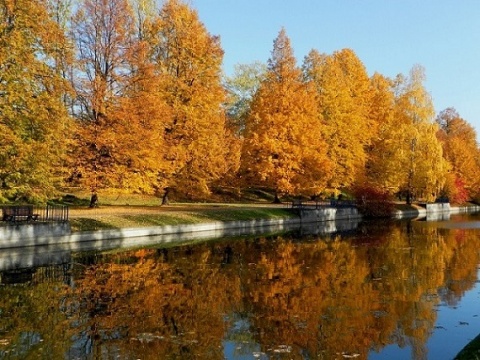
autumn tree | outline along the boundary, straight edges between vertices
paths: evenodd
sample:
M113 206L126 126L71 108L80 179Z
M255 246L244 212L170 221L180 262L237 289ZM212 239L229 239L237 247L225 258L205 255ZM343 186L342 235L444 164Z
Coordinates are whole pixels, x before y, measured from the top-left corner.
M260 62L255 62L251 64L237 64L234 68L234 75L225 78L224 85L227 90L227 114L229 118L229 122L239 135L243 135L245 128L245 124L252 100L264 78L267 68L265 64Z
M94 193L103 188L113 187L119 183L116 177L120 172L121 165L117 151L128 150L118 144L123 134L119 131L113 115L115 106L118 99L123 93L129 73L128 50L132 45L133 24L131 9L127 0L82 0L72 20L72 33L76 46L76 67L74 71L74 79L76 94L75 115L78 121L78 125L75 138L76 146L72 154L72 166L73 170L72 179L77 179Z
M331 177L328 186L333 189L339 189L351 186L357 178L363 174L367 157L367 148L370 144L376 129L369 115L371 98L370 83L365 67L353 51L349 49L343 49L328 56L320 54L316 50L312 50L305 59L303 67L306 79L314 84L317 91L318 106L324 122L323 131L328 147L328 156L334 165L333 172L335 176Z
M275 190L277 202L279 193L290 194L317 194L323 190L329 177L331 165L326 156L326 147L322 137L315 92L311 86L303 82L301 70L296 66L296 61L288 38L283 28L275 40L265 77L252 101L246 124L244 148L242 154L242 162L243 172L249 184L263 185Z
M480 154L477 142L477 135L473 127L467 121L462 118L454 108L447 108L439 113L436 119L439 129L437 136L442 144L444 156L451 166L451 176L447 193L450 197L454 198L456 193L467 191L468 197L472 198L478 195L478 188L480 172Z
M163 74L165 81L163 86L166 102L172 111L169 121L164 128L164 138L168 148L162 156L169 165L168 170L159 172L158 181L159 190L165 189L164 202L167 198L168 190L173 188L191 198L209 194L211 182L221 177L225 171L224 155L226 150L225 135L225 119L222 108L225 96L221 81L221 66L223 58L223 51L218 37L210 35L194 10L180 0L167 0L149 30L149 39L152 49L152 58L156 66L156 72Z
M251 64L238 64L234 66L234 75L225 77L223 84L227 93L225 105L228 151L226 155L226 163L228 168L220 183L223 187L233 187L236 195L240 196L242 184L241 178L238 175L241 161L240 157L243 144L246 121L254 95L255 95L263 79L266 72L266 64L259 62L255 62Z
M449 167L443 156L441 145L436 137L437 127L433 118L434 112L433 103L430 96L423 85L425 79L424 68L415 65L411 71L408 79L398 77L396 87L397 93L395 118L399 129L404 129L403 133L395 135L398 146L398 151L401 155L397 165L400 173L404 172L403 189L407 191L407 200L410 200L410 196L415 193L425 199L430 201L434 200L443 186Z
M158 183L158 172L168 170L168 166L161 155L167 151L163 133L165 125L170 118L171 109L166 102L163 91L163 77L155 72L155 67L149 57L149 44L139 38L136 44L132 46L129 52L130 70L130 79L122 95L116 101L111 115L117 143L116 155L117 167L117 185L128 191L133 191L150 194L156 194Z
M372 98L370 110L371 119L375 122L377 130L377 136L372 139L372 142L367 151L368 155L366 166L365 179L365 183L374 188L380 189L382 191L391 193L393 187L397 191L393 184L397 175L397 170L388 159L394 155L395 149L392 145L393 140L390 133L395 125L394 116L395 100L394 87L394 82L390 79L376 72L370 79L371 84Z
M39 0L0 1L0 4L0 83L0 201L10 200L23 201L42 201L52 195L61 178L59 171L63 166L63 158L70 121L62 99L69 90L68 85L57 70L58 58L69 48L65 35L62 30L52 18L47 1Z
M151 57L152 51L145 37L147 25L153 16L150 1L134 1L135 13L128 0L85 0L74 16L72 29L77 46L77 68L75 74L75 83L77 92L76 115L78 122L76 137L76 146L72 154L74 170L71 179L77 180L95 194L98 190L107 188L120 189L132 192L153 193L157 182L157 175L163 164L160 154L165 151L163 137L163 125L169 115L169 108L166 104L162 90L162 77L155 73Z
M436 137L437 127L433 120L434 110L431 98L423 85L425 77L423 68L416 66L411 71L408 78L399 74L391 86L394 96L393 105L384 80L377 78L377 95L383 92L385 99L383 107L386 116L379 129L380 141L375 142L375 158L371 165L375 170L377 184L392 193L401 192L405 194L407 202L411 202L414 196L421 197L427 200L433 200L439 193L443 185L448 169L448 165L443 157L441 145Z

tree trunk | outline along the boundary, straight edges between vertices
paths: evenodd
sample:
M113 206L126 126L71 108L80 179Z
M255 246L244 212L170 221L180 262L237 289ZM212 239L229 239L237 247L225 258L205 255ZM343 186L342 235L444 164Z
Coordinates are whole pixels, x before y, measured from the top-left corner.
M90 201L89 208L93 208L98 207L98 195L96 193L92 193Z
M170 192L170 188L168 187L167 186L164 190L164 194L162 198L162 202L161 205L169 205L170 201L169 203L169 197L168 197Z
M275 191L275 197L273 203L276 204L281 204L281 202L279 198L278 193L279 192Z
M411 205L413 200L412 198L413 198L412 192L409 190L408 189L406 196L406 203L409 205Z

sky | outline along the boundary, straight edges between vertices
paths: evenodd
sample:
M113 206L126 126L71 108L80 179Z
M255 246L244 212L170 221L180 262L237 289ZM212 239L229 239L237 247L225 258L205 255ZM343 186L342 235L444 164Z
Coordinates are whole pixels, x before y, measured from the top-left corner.
M234 64L250 64L256 61L267 62L273 47L273 42L282 27L286 30L299 66L310 50L315 49L322 53L331 54L335 51L347 48L352 49L363 63L370 76L376 72L392 78L400 73L407 75L414 65L424 66L426 77L425 87L432 96L436 112L452 107L480 133L480 0L190 0L191 6L198 11L200 19L212 35L219 35L224 53L224 73L233 76Z

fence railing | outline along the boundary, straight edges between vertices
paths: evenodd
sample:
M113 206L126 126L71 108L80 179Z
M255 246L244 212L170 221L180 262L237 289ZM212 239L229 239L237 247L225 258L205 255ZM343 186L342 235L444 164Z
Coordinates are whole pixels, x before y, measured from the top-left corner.
M291 208L296 209L318 209L328 207L342 208L345 207L355 207L357 203L353 200L335 200L331 200L315 201L308 201L294 200L290 203Z
M10 222L20 222L24 221L33 222L67 222L69 219L69 210L68 206L56 205L39 206L29 205L8 205L6 206L1 206L2 212L2 220Z
M61 205L48 205L45 207L38 207L37 209L39 216L39 220L47 222L51 221L54 222L65 222L69 220L69 207Z

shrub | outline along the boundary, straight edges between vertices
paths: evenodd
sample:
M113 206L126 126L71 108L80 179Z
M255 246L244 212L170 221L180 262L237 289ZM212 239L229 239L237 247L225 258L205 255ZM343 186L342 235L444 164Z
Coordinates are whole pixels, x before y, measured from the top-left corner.
M356 200L356 204L359 210L363 216L370 217L388 217L392 215L394 209L394 205L392 196L386 192L379 189L374 188L370 186L359 186L354 189L354 195Z
M465 203L468 199L469 201L469 195L467 190L465 187L465 183L459 176L455 178L453 194L451 195L450 200L455 204L460 204Z

